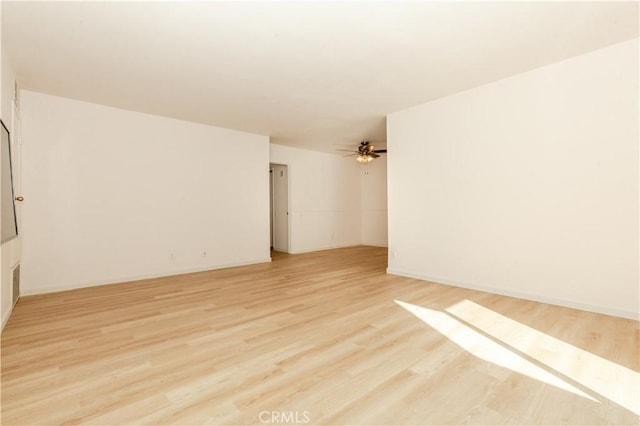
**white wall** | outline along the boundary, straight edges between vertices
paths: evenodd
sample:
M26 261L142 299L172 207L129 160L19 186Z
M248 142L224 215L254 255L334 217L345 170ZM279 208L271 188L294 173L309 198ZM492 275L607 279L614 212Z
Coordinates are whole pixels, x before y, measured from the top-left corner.
M361 203L362 213L361 217L362 229L362 244L366 245L387 247L387 158L384 154L370 163L361 165Z
M361 217L359 164L351 158L344 158L337 155L271 144L271 163L284 164L288 165L289 174L290 230L290 253L298 253L361 244L361 238L360 215Z
M23 121L23 225L22 293L27 294L236 265L269 261L269 192L268 179L269 145L268 137L144 114L31 92L23 91L21 100Z
M629 317L639 317L639 178L638 39L609 47L406 110L388 115L389 243L389 272Z

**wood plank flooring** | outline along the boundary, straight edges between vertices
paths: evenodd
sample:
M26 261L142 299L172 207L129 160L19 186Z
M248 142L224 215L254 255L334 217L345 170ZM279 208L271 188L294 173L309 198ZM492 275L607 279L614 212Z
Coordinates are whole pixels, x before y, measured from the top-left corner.
M135 424L218 424L223 425L298 424L639 424L639 322L409 279L385 274L387 249L370 247L355 247L298 255L275 254L271 263L21 298L1 337L1 412L3 425L68 424L124 425Z

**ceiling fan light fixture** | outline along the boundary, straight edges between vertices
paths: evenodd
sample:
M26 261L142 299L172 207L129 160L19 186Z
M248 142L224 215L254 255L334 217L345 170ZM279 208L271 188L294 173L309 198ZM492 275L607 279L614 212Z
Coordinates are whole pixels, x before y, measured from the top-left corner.
M373 161L374 157L366 154L363 154L356 157L356 160L361 163L364 164L371 163L369 162Z

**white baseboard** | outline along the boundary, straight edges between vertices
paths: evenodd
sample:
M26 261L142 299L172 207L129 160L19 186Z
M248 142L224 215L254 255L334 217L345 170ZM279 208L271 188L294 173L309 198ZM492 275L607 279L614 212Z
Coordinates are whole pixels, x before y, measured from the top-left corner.
M640 313L603 306L584 303L544 296L536 294L514 291L506 289L478 286L474 284L462 282L403 271L393 268L387 268L387 273L446 285L474 290L538 302L592 312L639 321Z
M12 304L10 309L3 315L1 324L0 329L0 334L4 329L4 328L10 317L20 297L18 297L13 304Z
M308 253L327 250L342 248L353 247L362 245L362 244L358 242L359 243L350 243L333 245L318 247L310 249L300 250L293 250L289 251L289 254L299 254Z
M388 244L383 244L371 242L363 242L361 245L365 246L378 247L388 248Z
M50 293L112 284L173 276L222 269L271 262L271 257L259 259L242 262L203 267L199 268L179 270L157 274L147 274L135 276L119 277L74 284L66 286L44 287L37 287L26 289L21 289L21 296L25 296Z

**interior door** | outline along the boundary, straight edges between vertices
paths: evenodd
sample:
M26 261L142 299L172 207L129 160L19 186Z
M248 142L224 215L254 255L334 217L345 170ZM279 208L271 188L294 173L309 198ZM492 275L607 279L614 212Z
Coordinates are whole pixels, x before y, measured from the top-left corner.
M18 228L18 236L7 244L8 246L10 263L12 288L12 302L15 303L20 295L20 287L19 289L20 277L21 245L22 239L22 204L22 200L21 173L22 135L21 118L19 109L15 101L12 104L12 123L11 146L12 173L14 190L16 201L15 205Z
M276 165L272 165L273 193L273 198L272 202L273 208L273 249L276 251L285 252L289 252L289 233L288 190L288 169L286 165Z

